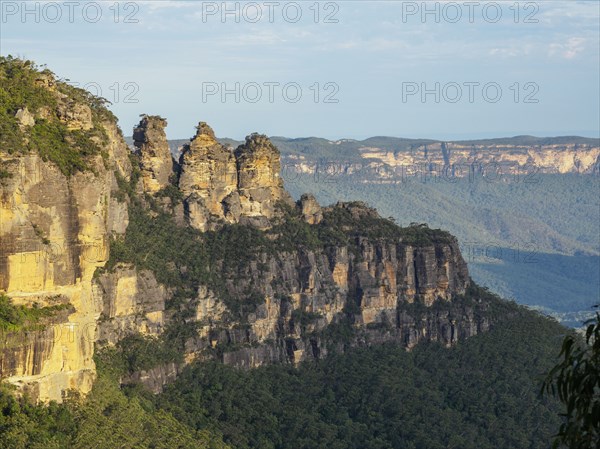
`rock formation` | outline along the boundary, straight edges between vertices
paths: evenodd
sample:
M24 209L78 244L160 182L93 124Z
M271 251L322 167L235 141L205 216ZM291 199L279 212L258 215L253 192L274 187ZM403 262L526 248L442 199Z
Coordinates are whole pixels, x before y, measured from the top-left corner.
M321 222L323 215L321 208L313 194L303 194L300 199L298 203L300 207L303 219L310 224L317 224Z
M574 143L539 145L487 145L451 142L446 143L435 143L418 147L410 151L392 151L371 147L364 147L359 149L361 157L369 167L374 178L393 179L403 180L403 177L428 174L446 179L452 177L481 177L531 181L535 175L543 173L559 173L598 174L600 169L600 146ZM348 171L350 163L343 161L335 161L336 175ZM307 170L300 166L303 161L298 162L290 161L294 165L298 165L297 169Z
M235 157L230 150L216 141L213 130L204 122L199 122L196 134L182 152L180 159L181 172L179 178L179 188L185 199L187 216L190 224L194 227L203 231L208 229L210 220L224 220L229 223L237 222L240 212L225 205L231 202L230 196L237 197L237 173Z
M263 227L269 226L267 221L275 216L275 206L278 201L282 201L291 204L291 198L284 188L280 173L281 169L279 150L271 142L267 136L254 133L246 138L246 142L235 150L238 170L238 188L240 199L241 215L247 218L248 223L260 223L264 221Z
M158 337L174 317L167 304L174 292L159 284L153 272L122 264L99 274L95 272L109 260L109 235L127 232L127 203L118 199L116 173L126 181L132 173L126 147L114 123L103 124L109 138L103 146L108 155L108 165L98 156L94 162L94 170L67 177L57 167L35 155L2 155L2 164L16 174L1 185L0 234L0 291L7 294L15 304L51 305L58 301L72 306L71 310L54 316L52 325L31 333L7 335L0 350L0 375L40 400L61 400L70 388L85 394L91 388L95 371L93 360L94 347L113 345L132 333ZM323 357L337 345L323 336L327 328L351 316L355 328L365 332L361 338L375 342L387 340L410 346L423 339L451 344L485 329L487 323L475 317L472 309L460 311L465 318L457 321L449 313L439 314L426 322L415 320L413 315L402 311L402 307L416 302L429 306L439 299L451 304L453 296L464 293L470 278L455 241L416 245L396 241L378 241L363 237L347 245L324 246L317 249L299 248L287 251L252 254L253 262L235 272L215 261L212 270L226 280L221 292L201 284L195 297L187 298L199 325L198 334L186 342L185 360L203 360L216 350L221 361L241 367L251 367L276 361L294 363L314 357ZM241 223L267 230L277 216L276 203L282 201L295 208L309 226L318 226L328 211L344 210L353 220L380 219L375 211L360 203L342 204L323 210L312 195L306 195L294 206L281 180L279 152L265 136L253 134L233 152L217 142L210 126L200 122L196 134L182 154L178 183L191 225L201 230L213 229L214 223ZM164 134L165 119L145 116L134 132L144 191L153 194L168 185L172 166ZM133 374L123 381L140 381L156 392L182 368L172 363ZM244 302L249 296L262 299L240 315L226 304L225 296ZM61 114L73 126L86 127L82 114Z
M187 217L190 225L202 231L214 228L219 222L248 224L264 229L270 226L269 220L275 216L275 204L281 200L291 203L291 199L283 187L283 181L280 175L280 153L265 135L253 134L247 137L245 143L232 152L225 146L217 142L213 130L204 122L199 122L196 134L182 152L180 162L179 188L185 199Z
M169 148L165 132L167 121L161 117L144 115L139 124L134 130L133 134L134 144L138 151L140 158L141 177L144 191L153 194L167 186L173 173L173 160Z
M18 121L19 125L22 130L35 124L35 119L33 115L29 112L27 107L19 109L15 115Z
M274 255L263 254L243 272L223 273L233 281L227 283L226 295L242 299L255 286L254 292L265 299L248 317L248 326L240 327L234 323L223 325L227 309L219 309L215 304L214 295L203 289L196 299L199 317L211 316L214 322L201 328L195 351L199 353L208 346L224 347L223 361L236 366L251 367L273 362L296 362L325 356L331 347L322 332L330 325L350 315L356 329L385 328L385 336L371 334L370 338L391 340L411 347L421 340L438 341L447 345L476 334L488 325L487 320L475 318L473 309L460 311L461 320L453 322L448 313L430 317L430 322L410 321L411 314L403 314L404 308L414 303L429 307L437 300L445 301L451 309L451 299L465 292L470 282L466 264L462 258L456 242L435 242L424 246L391 242L379 242L359 237L351 246L331 246L315 250L299 249L293 252ZM228 346L243 347L227 352Z
M111 272L106 272L99 275L93 285L93 293L94 301L100 304L102 308L97 330L96 341L101 346L114 344L126 336L135 333L154 336L160 335L164 329L166 300L170 297L165 287L157 282L153 273L147 270L138 271L135 267L121 265Z

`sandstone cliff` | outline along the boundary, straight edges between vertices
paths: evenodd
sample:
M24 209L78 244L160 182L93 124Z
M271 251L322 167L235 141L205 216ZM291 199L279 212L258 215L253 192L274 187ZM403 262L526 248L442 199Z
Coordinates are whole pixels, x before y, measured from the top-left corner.
M52 108L44 105L27 111L28 119L23 122L24 112L16 114L20 126L24 129L23 148L35 138L35 134L51 127L64 130L65 138L91 135L91 141L98 144L100 152L85 158L86 170L67 173L64 165L48 160L56 155L4 147L0 149L0 166L7 174L0 184L0 292L9 296L13 303L39 307L49 306L58 301L72 305L72 313L56 317L51 326L42 331L3 336L4 344L0 344L0 377L32 391L33 396L43 400L60 399L69 388L86 393L91 387L95 373L93 357L96 325L102 306L92 295L92 280L95 270L106 262L109 256L109 234L124 232L128 222L127 205L116 200L114 193L118 187L115 173L128 180L131 170L127 147L114 119L89 105L78 90L58 84L51 75L38 74L36 82Z
M282 143L290 146L283 156L284 172L291 181L303 175L314 176L316 181L331 182L342 176L354 176L367 183L400 183L418 179L438 178L442 180L451 180L456 178L487 179L496 182L502 181L535 182L536 176L543 173L556 174L600 174L600 145L596 143L579 143L569 142L569 138L559 138L566 141L561 143L527 144L463 142L433 142L426 144L415 143L408 148L406 143L397 143L391 138L385 145L377 146L370 142L329 142L333 145L338 145L336 158L318 160L309 153L301 154L284 139ZM312 147L309 142L303 144L308 148Z
M387 151L376 148L360 148L361 157L369 161L381 161L395 173L400 174L400 168L404 169L406 175L410 175L428 166L441 175L451 176L443 172L445 167L454 167L453 175L463 177L481 173L490 177L500 175L525 176L540 173L596 173L600 165L600 147L591 145L566 144L562 145L538 145L534 146L522 145L473 145L449 142L434 144L416 148L412 151Z
M448 345L477 333L484 322L478 322L471 316L468 321L459 320L456 324L446 316L429 317L432 323L412 322L403 311L404 306L415 303L430 307L437 301L451 302L454 297L464 294L470 282L467 269L455 241L439 241L421 246L395 241L379 241L356 236L348 245L334 245L316 249L301 248L273 255L263 254L242 269L229 271L224 266L217 266L228 280L220 296L240 298L258 296L261 300L255 308L243 313L241 319L232 314L226 305L219 307L216 294L202 287L194 301L198 321L202 324L194 351L216 348L224 362L243 367L252 367L275 361L293 363L326 355L330 346L340 343L326 339L328 326L332 325L349 324L349 328L363 331L374 329L370 338L377 340L391 340L410 347L420 340L436 340ZM453 325L462 330L451 333ZM239 327L239 321L247 323Z

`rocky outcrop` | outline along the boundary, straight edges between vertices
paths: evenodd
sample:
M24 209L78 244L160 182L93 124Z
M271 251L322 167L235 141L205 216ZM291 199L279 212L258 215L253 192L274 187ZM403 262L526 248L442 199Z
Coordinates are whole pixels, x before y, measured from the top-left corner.
M140 157L141 178L144 191L153 194L159 191L168 185L173 174L173 159L170 152L165 131L167 124L166 120L157 116L148 116L144 115L137 127L135 128L133 134L134 144Z
M160 365L151 369L138 371L120 381L124 384L128 384L139 383L145 386L150 391L155 394L161 393L165 385L174 381L181 370L181 366L175 363L170 363L165 365Z
M442 176L466 177L478 174L497 177L501 175L522 176L530 176L540 173L597 173L600 157L600 146L578 145L579 144L522 146L510 145L472 145L448 142L450 143L436 143L417 148L412 151L386 151L378 148L366 147L360 149L361 157L367 160L380 161L398 174L401 167L404 171L403 175L422 174L427 166ZM455 167L452 173L443 172L445 167Z
M216 140L213 130L204 122L200 122L195 136L184 148L180 158L179 188L185 199L186 214L189 224L202 231L215 228L220 222L249 224L264 229L270 226L269 220L275 216L275 205L280 199L290 203L291 199L283 187L283 181L280 176L280 154L266 136L254 134L246 138L246 142L233 152Z
M16 113L15 116L22 131L28 127L32 127L35 123L35 119L33 115L29 111L27 107L19 109Z
M283 186L283 180L280 175L281 168L279 151L266 136L254 133L246 138L245 144L239 146L235 151L238 173L238 189L240 201L241 216L246 218L249 223L261 223L262 218L268 220L275 216L275 205L279 200L292 204L291 198Z
M216 358L228 364L249 368L273 362L298 363L347 347L393 340L409 348L424 339L450 345L488 328L489 321L473 303L454 302L469 288L470 278L456 240L440 231L419 229L405 235L362 203L350 203L322 209L312 195L304 195L296 206L282 186L280 152L265 135L252 134L234 151L218 143L211 128L201 121L195 136L184 149L177 170L177 185L169 183L173 165L164 133L165 119L144 115L134 134L142 181L136 185L129 152L110 112L99 113L99 104L81 100L88 97L63 86L50 75L41 73L35 84L55 96L55 109L22 110L14 127L26 136L33 120L52 120L79 136L90 130L100 150L70 171L32 152L0 152L0 291L15 303L33 307L65 305L39 328L7 330L0 338L0 376L42 401L61 400L71 388L85 394L90 390L95 376L94 348L114 345L132 333L154 337L177 335L161 344L177 343L186 362ZM161 274L111 260L110 271L101 270L109 259L109 239L128 233L129 203L148 210L147 219L171 212L177 225L178 210L184 210L187 224L202 231L219 229L227 223L249 225L267 232L246 228L257 247L234 249L234 260L226 263L217 250L207 254L206 271L174 261L167 261L181 277L167 288L157 282ZM131 374L123 382L142 382L155 392L177 375L181 367L165 355L158 366ZM169 186L167 193L150 198L140 193L154 194ZM309 235L303 244L293 230ZM132 209L132 220L139 217L140 209ZM336 228L322 229L330 219ZM278 209L278 202L289 205Z
M333 182L342 177L353 176L365 183L400 183L416 180L436 179L450 181L464 178L472 182L478 179L486 179L495 182L513 182L536 183L538 174L565 174L569 173L598 175L600 171L600 144L568 143L569 138L559 138L567 141L563 144L534 144L530 145L494 144L485 145L480 143L460 142L435 142L424 145L416 145L408 149L393 150L390 143L381 147L366 145L356 147L356 157L349 159L342 157L327 161L317 159L305 154L287 154L283 159L286 174L290 180L297 180L302 175L308 175L324 182Z
M237 222L240 214L239 208L235 208L235 199L240 199L237 190L238 176L235 158L231 151L216 141L213 130L204 122L199 122L196 134L182 152L180 159L181 172L179 178L179 188L185 199L187 219L192 226L203 231L207 230L212 222L223 220L229 223Z
M305 221L310 224L317 224L321 222L323 215L321 208L314 195L310 194L303 194L300 199L298 203L300 207L302 216Z
M58 118L64 123L66 124L69 130L89 130L93 128L91 108L87 105L81 103L76 100L69 98L66 94L62 94L60 102L57 111Z

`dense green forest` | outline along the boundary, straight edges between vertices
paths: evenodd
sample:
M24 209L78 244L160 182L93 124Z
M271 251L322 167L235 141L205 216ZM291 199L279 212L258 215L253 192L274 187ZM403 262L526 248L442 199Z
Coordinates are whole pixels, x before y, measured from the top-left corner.
M434 344L421 344L410 352L393 345L354 349L316 362L306 362L297 367L274 365L247 371L234 369L215 362L190 365L162 395L154 396L136 386L119 389L117 381L121 368L105 350L97 356L99 378L86 402L74 398L61 405L33 406L14 398L4 387L0 392L0 447L17 449L58 448L206 448L315 449L320 448L397 449L488 449L547 449L560 424L558 402L538 395L544 376L555 363L565 330L553 321L506 302L500 309L506 314L491 331L469 339L450 349Z

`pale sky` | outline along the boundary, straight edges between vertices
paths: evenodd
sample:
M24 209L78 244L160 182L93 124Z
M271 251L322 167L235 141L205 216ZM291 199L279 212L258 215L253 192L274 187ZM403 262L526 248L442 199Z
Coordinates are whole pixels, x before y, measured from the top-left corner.
M168 119L168 138L190 138L198 121L207 121L221 137L241 138L252 132L292 137L361 138L378 135L448 139L507 136L521 134L552 135L578 134L597 138L600 120L600 5L599 1L477 2L338 1L332 2L213 2L191 1L101 2L28 2L0 1L0 52L46 64L55 74L109 98L125 135L130 135L141 113L158 114Z

